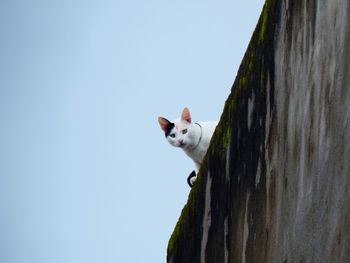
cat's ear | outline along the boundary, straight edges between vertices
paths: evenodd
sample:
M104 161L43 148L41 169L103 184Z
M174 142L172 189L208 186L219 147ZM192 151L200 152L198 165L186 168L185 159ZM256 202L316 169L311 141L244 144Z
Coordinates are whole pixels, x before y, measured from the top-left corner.
M186 106L183 110L182 114L181 119L186 121L190 123L191 123L191 117L189 109L188 109Z
M166 119L162 117L158 117L158 121L161 128L165 133L168 132L171 122Z

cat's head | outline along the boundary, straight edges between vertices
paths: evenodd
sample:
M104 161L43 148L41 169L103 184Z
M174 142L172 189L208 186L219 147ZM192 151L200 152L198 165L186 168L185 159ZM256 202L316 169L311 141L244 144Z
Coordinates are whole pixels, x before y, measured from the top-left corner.
M171 122L165 118L161 117L158 118L158 121L162 130L164 131L166 139L169 143L175 147L179 147L185 150L190 149L195 146L197 142L196 140L197 136L195 126L192 122L191 116L188 108L184 108L182 112L181 118L179 118Z

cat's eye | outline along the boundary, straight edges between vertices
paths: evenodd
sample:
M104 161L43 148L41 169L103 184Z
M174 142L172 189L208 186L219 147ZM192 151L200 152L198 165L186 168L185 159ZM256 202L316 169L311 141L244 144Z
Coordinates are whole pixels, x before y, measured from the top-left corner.
M188 130L187 129L183 129L185 130L182 130L182 134L186 134Z
M174 133L169 135L171 138L175 138L175 134Z

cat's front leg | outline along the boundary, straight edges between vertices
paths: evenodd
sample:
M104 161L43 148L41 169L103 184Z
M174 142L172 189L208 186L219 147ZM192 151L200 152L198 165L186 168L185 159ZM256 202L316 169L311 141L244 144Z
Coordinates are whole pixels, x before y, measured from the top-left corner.
M189 176L188 175L187 181L190 187L192 188L197 178L197 175L201 165L199 162L194 161L194 162L196 169L197 170L192 171Z
M187 179L188 185L192 188L197 177L197 175L195 171L192 171L188 177Z

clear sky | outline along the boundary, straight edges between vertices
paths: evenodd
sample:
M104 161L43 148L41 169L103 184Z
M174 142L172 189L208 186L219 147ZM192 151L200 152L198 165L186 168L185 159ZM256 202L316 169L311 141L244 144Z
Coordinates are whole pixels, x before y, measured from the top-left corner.
M159 115L172 119L179 116L184 106L188 106L195 121L215 120L219 118L239 66L263 6L263 0L238 1L228 0L115 0L80 0L72 1L0 0L0 263L75 263L104 262L133 263L138 262L153 263L165 261L167 243L190 191L185 180L194 166L181 150L171 147L166 141L156 121Z

